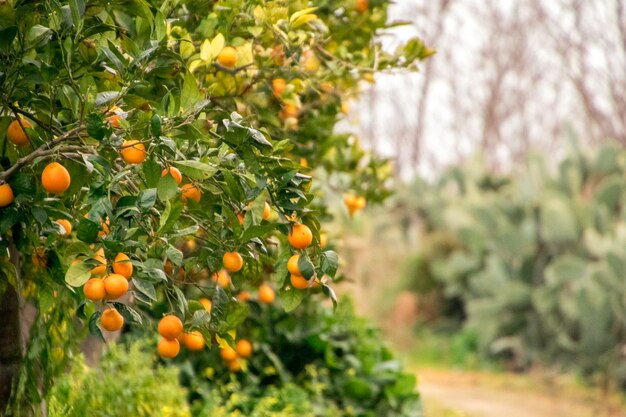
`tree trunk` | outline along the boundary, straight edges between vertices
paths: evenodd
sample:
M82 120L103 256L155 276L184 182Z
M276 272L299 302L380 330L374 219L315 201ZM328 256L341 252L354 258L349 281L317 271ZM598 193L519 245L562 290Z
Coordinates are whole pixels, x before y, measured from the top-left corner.
M18 294L14 287L9 285L4 293L0 298L0 340L0 413L1 415L8 403L11 392L12 384L14 377L18 374L22 356L20 322L20 316L19 299Z
M15 286L8 284L5 292L0 295L0 414L2 416L8 404L14 380L20 369L21 362L26 348L22 332L22 323L20 298L21 282L21 262L20 255L13 241L9 238L9 259L15 268L16 272L14 279Z

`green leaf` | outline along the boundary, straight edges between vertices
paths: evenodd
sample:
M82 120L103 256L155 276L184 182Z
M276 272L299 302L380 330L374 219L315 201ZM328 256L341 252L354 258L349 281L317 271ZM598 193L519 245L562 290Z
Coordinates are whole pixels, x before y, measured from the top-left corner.
M156 289L152 283L142 279L137 278L133 278L132 283L133 281L134 289L143 294L151 300L155 301L157 300L156 295Z
M157 192L156 188L150 188L143 191L140 195L139 202L139 206L144 212L147 211L155 205L157 196Z
M203 304L198 301L194 300L188 300L188 308L189 312L193 314L194 313L199 310L204 310L206 311Z
M182 204L178 201L173 204L169 200L166 204L166 207L160 219L160 226L157 234L161 235L161 234L166 232L170 230L175 224L180 216L182 212L183 208Z
M119 91L105 91L97 93L94 104L97 107L103 106L108 103L112 101L116 100L120 97L122 93Z
M117 302L113 302L114 307L117 309L124 318L126 323L133 323L142 324L143 322L140 314L135 310L131 307L122 303Z
M169 259L177 266L181 265L183 260L183 256L182 252L170 244L166 250L166 254Z
M77 228L77 238L82 241L88 243L94 243L98 238L98 233L100 230L100 225L97 223L87 218L81 218Z
M98 322L100 318L102 313L100 311L96 311L90 318L89 321L88 326L90 334L97 337L102 341L105 342L104 337L100 328L98 325Z
M292 311L299 306L304 298L305 292L299 290L291 289L286 291L281 291L281 294L280 298L283 306L286 312Z
M338 304L338 302L336 294L333 289L329 286L325 284L324 284L322 288L323 293L330 298L333 304L333 308L336 309Z
M331 277L334 278L336 274L338 267L339 263L339 259L337 253L331 250L322 253L320 263L320 268L324 274L326 274Z
M32 47L36 47L49 41L53 35L53 31L49 28L38 24L31 27L27 37L29 45Z
M67 284L73 287L79 287L85 284L91 277L91 271L92 267L84 262L77 262L69 267L65 275L65 280Z
M160 137L161 135L161 119L158 114L154 114L151 119L151 129L152 135L156 137Z
M229 304L227 320L226 321L227 326L227 330L234 329L241 325L248 315L249 313L249 308L248 304L244 303L233 303Z
M304 278L308 280L315 276L315 267L307 256L303 254L298 259L298 268L301 274Z
M210 316L209 314L203 307L199 302L201 309L195 311L192 316L191 327L196 328L203 327L210 322Z
M199 102L204 98L201 94L198 88L197 82L195 78L191 73L187 72L185 75L181 95L181 109L183 113L190 109L194 107L195 103Z
M200 180L207 179L213 176L218 170L216 166L205 163L199 161L189 160L185 160L181 161L175 161L174 165L180 169L183 174L190 178Z
M87 133L92 137L97 140L101 140L110 133L110 129L106 126L102 118L98 114L92 113L86 116L86 125Z
M158 182L161 177L161 168L157 162L152 159L147 159L142 165L142 170L144 174L146 181L146 185L151 188L156 187Z
M241 241L248 241L254 238L263 237L272 232L278 225L272 224L265 224L263 225L255 225L251 226L244 230L241 236Z
M158 181L157 188L157 192L158 198L162 201L166 202L170 200L176 196L178 192L178 185L175 179L171 175L167 175L161 177Z

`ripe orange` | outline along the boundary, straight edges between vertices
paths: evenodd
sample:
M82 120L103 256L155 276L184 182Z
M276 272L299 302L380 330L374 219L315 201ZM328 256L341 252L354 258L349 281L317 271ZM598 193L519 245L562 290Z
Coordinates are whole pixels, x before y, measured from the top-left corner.
M121 108L117 106L114 106L107 112L112 115L106 118L106 119L110 124L113 127L120 127L120 121L125 118L124 112Z
M231 282L231 278L229 273L226 269L222 269L218 272L213 274L212 278L213 282L217 282L220 287L224 288L224 289L229 287Z
M236 214L238 221L240 225L243 225L244 220L245 216L246 215L242 212L237 212Z
M7 133L7 139L14 144L18 146L24 146L28 144L29 140L24 128L30 128L32 127L28 121L24 119L21 119L21 123L17 120L12 121L8 128Z
M228 367L231 372L239 372L243 369L242 368L240 361L237 359L234 360L229 362L228 363Z
M237 344L236 347L236 351L239 356L244 358L248 358L251 356L252 352L252 345L249 341L245 339L241 339Z
M1 185L0 186L0 207L5 207L9 205L13 202L14 198L14 195L12 189L9 184L5 183Z
M186 184L181 187L182 195L183 202L187 202L188 199L191 199L198 203L200 202L201 197L201 193L200 189L189 183L190 184Z
M158 344L158 352L161 357L168 358L173 358L177 356L180 350L180 345L179 341L175 338L171 340L165 338L161 338Z
M344 194L344 203L346 206L350 215L352 215L359 210L363 209L366 205L366 201L365 197L361 196L357 196L352 194Z
M297 118L299 113L299 107L294 104L290 103L286 103L283 107L282 110L279 114L280 118L284 120L290 118Z
M41 178L43 187L48 193L61 194L69 188L71 181L70 174L64 166L56 162L52 162L44 168Z
M91 274L94 275L104 275L106 272L106 268L107 262L103 248L99 248L96 252L93 257L96 261L100 263L100 264L96 266L91 270Z
M320 83L320 89L325 93L329 94L333 92L334 90L334 86L332 82L328 81L323 81L325 82Z
M243 302L244 302L248 301L252 299L252 295L249 291L243 290L242 292L241 290L237 296L238 301Z
M177 316L173 315L167 315L161 319L158 325L158 332L163 338L171 340L176 339L183 333L183 323Z
M223 262L224 268L230 272L237 272L241 270L243 266L244 262L242 257L239 253L235 252L226 252L223 256Z
M127 279L123 276L119 274L114 274L109 275L104 278L104 282L107 298L111 300L115 300L123 295L127 292L129 288L129 284Z
M217 59L220 64L225 67L230 68L234 68L237 62L238 58L238 53L236 49L230 46L225 46L219 53Z
M359 13L363 13L367 11L369 6L368 1L369 0L356 0L356 9Z
M176 183L180 185L182 181L182 175L180 171L180 170L175 167L171 167L164 169L162 172L162 176L164 176L168 174L168 173L175 179Z
M101 278L90 278L85 284L83 288L83 292L86 298L92 301L98 301L102 300L106 296L106 292L104 282Z
M275 293L273 289L267 284L263 284L259 287L258 292L258 297L260 302L262 303L269 304L274 302L275 298Z
M64 232L60 234L62 235L60 236L66 237L70 236L72 231L72 225L68 220L64 219L59 219L55 221L64 229Z
M298 266L298 263L300 256L299 254L295 254L289 258L287 266L288 271L292 274L301 275L301 273Z
M231 347L230 346L226 346L226 347L220 349L220 356L223 360L228 362L236 360L238 357L237 352Z
M273 94L276 96L280 96L282 95L284 91L286 86L286 80L281 78L277 78L272 80L272 86Z
M114 308L108 308L103 311L101 318L101 324L104 329L110 331L115 331L119 330L123 327L124 323L124 319L122 315Z
M304 278L305 277L295 274L291 274L290 279L291 284L294 288L299 289L305 289L309 287L309 281Z
M210 313L212 308L212 301L206 298L201 298L199 301L204 307L207 312Z
M192 351L198 351L203 349L205 344L203 335L198 331L194 331L183 334L183 343L188 350Z
M270 205L266 202L264 205L263 218L264 220L268 220L271 214L271 209Z
M303 224L299 223L295 223L293 226L291 231L288 236L288 240L291 246L297 249L305 249L312 243L313 239L312 233L309 227Z
M113 271L117 274L121 275L128 279L132 276L133 270L133 265L130 261L129 257L123 253L118 253L114 260L113 267Z
M127 140L123 142L122 147L120 151L122 157L125 162L129 164L140 164L144 162L146 158L146 149L144 144L137 140Z

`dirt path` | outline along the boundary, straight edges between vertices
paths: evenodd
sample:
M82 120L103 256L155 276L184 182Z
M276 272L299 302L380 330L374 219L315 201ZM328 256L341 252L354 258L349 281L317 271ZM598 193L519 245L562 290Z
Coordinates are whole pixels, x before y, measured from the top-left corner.
M424 400L426 417L626 417L626 409L618 407L616 399L602 399L599 393L565 384L561 381L548 380L535 377L468 372L422 370L417 372L419 379L419 388Z

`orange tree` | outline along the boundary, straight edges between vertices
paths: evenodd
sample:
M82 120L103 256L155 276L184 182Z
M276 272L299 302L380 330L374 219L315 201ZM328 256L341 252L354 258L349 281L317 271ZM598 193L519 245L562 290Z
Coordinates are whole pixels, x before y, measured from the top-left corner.
M0 403L5 405L12 380L15 406L23 400L35 405L87 329L96 336L145 319L154 302L165 300L167 313L178 318L186 330L198 330L208 342L216 335L231 343L229 331L239 326L249 309L232 295L243 286L263 288L259 296L272 298L275 289L287 310L295 308L307 293L293 287L317 287L334 300L330 285L339 265L336 253L320 248L320 220L326 213L311 191L311 169L343 175L342 187L376 200L384 163L366 155L351 136L332 133L342 107L362 79L372 81L374 72L400 66L409 67L432 53L416 38L394 53L384 52L374 35L386 26L386 0L247 1L50 0L38 2L12 0L0 2L0 284L2 322L0 326ZM174 356L179 342L166 336L158 349L163 356ZM210 311L184 295L191 286L212 303ZM290 280L286 263L298 252L296 281ZM19 323L33 321L25 335Z

